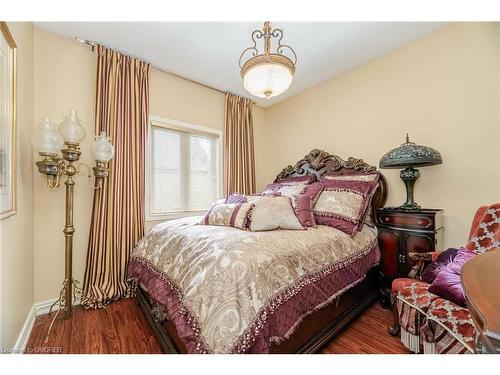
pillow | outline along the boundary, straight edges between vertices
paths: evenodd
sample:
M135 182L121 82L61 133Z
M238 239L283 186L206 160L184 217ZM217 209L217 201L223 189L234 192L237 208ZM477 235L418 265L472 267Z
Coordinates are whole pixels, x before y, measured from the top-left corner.
M276 197L281 196L281 193L279 191L265 190L260 193L256 195L258 195L270 197Z
M368 203L368 204L365 216L363 220L362 219L362 223L367 225L372 228L376 227L374 226L372 215L373 217L372 211L373 213L371 198ZM359 229L360 230L362 229L362 225Z
M377 182L380 177L380 173L377 171L369 173L358 173L341 175L335 174L327 174L323 176L322 180L325 181L331 180L340 181L350 181L373 182ZM361 225L359 226L358 231L362 229L363 224L367 224L369 226L373 228L375 226L373 222L372 215L372 208L371 208L373 196L376 190L377 184L372 191L372 195L367 205L367 210L365 215L361 221Z
M298 183L290 182L285 182L281 183L276 183L268 184L265 188L259 195L268 196L280 196L282 195L281 191L287 192L288 195L293 195L293 193L298 193L304 189L308 184L304 182L296 182Z
M252 211L255 206L251 203L218 203L216 202L209 210L202 220L201 224L207 225L228 226L246 230L248 229L248 224L251 219Z
M299 183L295 184L289 185L284 185L280 187L275 192L279 192L281 196L286 196L291 197L299 195L308 185L303 183Z
M379 177L379 172L374 172L376 173L362 174L355 174L337 175L333 174L329 175L327 174L322 177L326 180L339 180L354 181L358 181L369 182L378 181Z
M460 278L461 269L465 263L478 254L476 254L466 249L460 249L452 261L439 271L439 273L428 289L429 292L435 294L452 302L460 306L465 306L466 304L464 293Z
M316 179L314 175L306 175L302 176L293 176L275 180L275 183L304 183L308 184L312 183L316 181Z
M220 198L216 200L212 205L217 204L225 204L226 202L226 198Z
M289 177L282 179L277 179L272 183L268 184L260 194L265 195L272 191L276 191L281 188L285 186L291 186L299 184L305 186L310 184L315 181L315 175L304 175L306 176Z
M260 194L261 195L274 195L276 196L280 189L284 188L288 188L293 189L300 191L305 188L308 184L307 182L288 182L284 181L286 182L273 182L272 184L268 184Z
M278 192L282 196L287 196L291 198L292 206L297 217L304 227L316 227L316 222L313 211L313 207L323 189L323 184L316 182L309 185L305 185L298 184L289 186L285 186L279 189Z
M361 221L360 226L356 230L360 231L365 223L367 225L372 228L376 227L375 226L373 222L373 211L372 204L373 198L379 185L378 183L378 179L373 181L377 181L370 195L370 197L367 203L367 208L364 216L362 220Z
M454 248L450 248L440 253L436 260L427 264L422 273L419 279L430 284L435 280L441 270L448 264L453 261L458 251L459 250Z
M356 233L362 224L362 220L365 215L370 198L371 191L376 187L376 182L369 183L356 181L330 180L322 179L323 189L313 209L317 224L327 225L338 229L352 236Z
M230 195L225 199L225 203L246 203L247 201L246 196L242 194L238 193L234 193Z
M295 214L289 197L283 197L247 196L248 202L254 204L254 207L249 225L249 230L254 231L264 231L276 229L288 229L295 230L304 229L299 220Z

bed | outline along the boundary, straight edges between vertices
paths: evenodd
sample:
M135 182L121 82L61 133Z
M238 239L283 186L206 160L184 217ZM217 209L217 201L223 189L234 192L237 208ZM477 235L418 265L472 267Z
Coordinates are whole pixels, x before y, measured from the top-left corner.
M228 227L198 225L202 217L190 217L160 224L152 228L133 251L128 269L128 277L135 284L137 300L165 353L315 353L377 298L377 266L380 259L376 229L366 225L353 237L331 227L319 226L305 230L277 230L265 232L250 232ZM320 150L313 150L297 163L284 169L276 178L280 179L293 176L335 174L370 173L376 169L359 159L350 157L346 160ZM371 213L384 204L386 196L386 182L382 175L377 190L372 199Z

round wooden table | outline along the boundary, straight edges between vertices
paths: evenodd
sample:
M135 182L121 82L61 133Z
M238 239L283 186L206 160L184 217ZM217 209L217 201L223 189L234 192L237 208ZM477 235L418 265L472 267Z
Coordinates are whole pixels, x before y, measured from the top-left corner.
M476 327L475 348L475 353L500 353L500 247L474 257L463 266L461 275L461 279L464 290L468 308Z

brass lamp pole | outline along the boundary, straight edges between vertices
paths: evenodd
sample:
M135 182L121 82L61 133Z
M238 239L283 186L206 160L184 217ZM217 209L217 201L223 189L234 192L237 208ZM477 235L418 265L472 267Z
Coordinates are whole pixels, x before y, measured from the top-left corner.
M57 189L60 185L60 176L66 176L65 226L63 232L65 236L65 276L58 300L53 303L49 311L49 315L57 304L59 307L50 325L46 339L48 340L52 326L60 311L64 310L64 318L71 316L73 304L83 291L78 286L78 281L73 278L72 273L73 235L75 231L73 223L73 216L75 175L80 173L81 166L87 166L90 178L90 168L84 163L75 166L81 155L79 144L85 136L85 132L78 119L76 111L72 111L70 115L60 124L58 128L47 119L33 132L33 144L38 150L43 160L36 162L39 172L47 175L47 186L51 189ZM114 149L105 134L101 133L90 147L97 164L93 169L97 184L93 189L99 189L102 185L102 179L109 175L108 163L114 154ZM61 148L64 139L65 148L61 150L62 157L57 153Z

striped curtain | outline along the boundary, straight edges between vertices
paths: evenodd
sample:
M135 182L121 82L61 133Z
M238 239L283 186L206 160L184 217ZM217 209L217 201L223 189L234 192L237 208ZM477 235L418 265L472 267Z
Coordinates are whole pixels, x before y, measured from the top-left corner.
M110 162L110 175L102 181L102 187L94 192L94 198L83 290L82 305L88 308L100 308L112 301L130 295L131 289L126 280L126 270L131 250L144 234L145 159L145 149L149 110L149 77L150 65L146 63L101 46L97 46L95 126L96 135L103 131L110 136L115 148L115 156Z
M255 167L252 106L253 104L251 100L232 94L226 93L225 101L224 156L225 187L224 191L227 196L235 192L246 194L254 193L255 189Z

